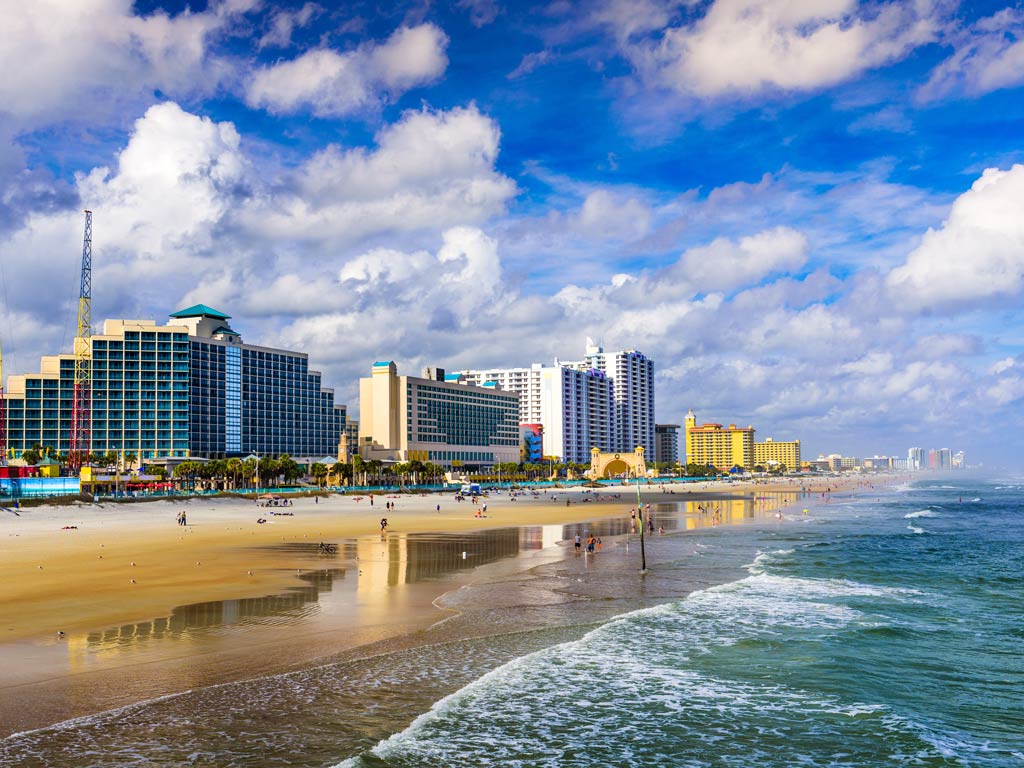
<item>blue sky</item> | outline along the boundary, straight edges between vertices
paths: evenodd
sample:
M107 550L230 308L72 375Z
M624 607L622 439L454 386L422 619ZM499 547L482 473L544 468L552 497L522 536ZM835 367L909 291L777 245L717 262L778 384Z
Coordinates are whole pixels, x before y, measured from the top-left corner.
M223 309L248 341L302 349L355 411L358 379L375 359L394 358L405 372L433 363L450 369L575 358L589 335L609 347L636 347L656 360L658 420L678 423L692 406L701 420L754 424L760 437L803 439L806 453L899 454L913 446L963 448L971 461L1019 465L1024 392L1024 341L1018 309L1024 278L1024 5L995 2L807 0L530 2L374 3L44 1L1 10L0 66L19 75L0 83L0 325L7 374L37 369L39 355L68 350L73 331L83 206L95 211L94 317L155 317L199 301Z

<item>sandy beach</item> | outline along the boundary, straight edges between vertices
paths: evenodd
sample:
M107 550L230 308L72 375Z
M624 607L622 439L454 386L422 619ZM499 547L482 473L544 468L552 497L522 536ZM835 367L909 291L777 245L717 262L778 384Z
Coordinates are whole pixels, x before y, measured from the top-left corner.
M0 735L178 690L301 667L329 654L415 633L452 613L436 606L437 598L474 580L474 565L516 556L514 567L527 569L541 559L562 558L572 547L558 546L564 526L609 518L628 527L628 510L636 505L636 486L595 489L556 489L510 499L507 492L473 503L453 501L453 494L402 495L348 496L296 499L292 507L264 508L249 500L205 499L22 509L19 516L0 511L0 690L8 706L0 706ZM694 483L643 487L643 503L716 501L722 511L715 523L727 524L757 503L773 508L793 501L802 489L810 495L847 492L866 485L865 480L741 484ZM513 533L478 538L479 546L467 547L462 537L509 530ZM338 554L322 555L315 546L322 541L338 545ZM324 590L334 590L329 610L316 602ZM188 516L185 527L175 522L181 510ZM384 537L379 530L382 516L390 523ZM711 524L694 514L692 525Z

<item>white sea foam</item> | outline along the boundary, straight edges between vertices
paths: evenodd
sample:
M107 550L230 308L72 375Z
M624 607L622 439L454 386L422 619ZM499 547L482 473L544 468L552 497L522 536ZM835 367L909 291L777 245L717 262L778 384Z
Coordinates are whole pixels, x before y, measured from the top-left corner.
M864 597L905 600L920 592L838 579L805 579L755 573L743 580L697 592L680 601L622 615L572 642L539 651L507 663L439 701L402 731L379 742L371 753L396 764L557 765L557 760L525 760L524 745L536 756L537 745L556 744L561 749L586 750L589 744L606 742L611 734L627 743L632 728L640 739L643 725L623 717L623 712L658 711L696 718L695 722L728 722L754 712L785 718L812 718L826 714L852 718L875 717L885 709L882 705L829 699L777 684L716 679L694 667L693 659L740 642L835 634L852 625L879 626L844 601ZM751 570L792 554L793 549L758 553ZM636 759L645 765L676 765L668 754ZM720 738L712 731L691 725L696 742ZM339 768L357 768L365 763L358 757L339 764Z
M925 533L925 529L908 524L906 528L915 534L921 534Z
M906 514L902 517L906 518L904 519L929 518L939 517L942 516L930 509L925 509Z
M759 551L753 561L743 566L752 574L759 574L764 572L771 565L776 563L781 559L794 553L795 549L781 549L765 552Z

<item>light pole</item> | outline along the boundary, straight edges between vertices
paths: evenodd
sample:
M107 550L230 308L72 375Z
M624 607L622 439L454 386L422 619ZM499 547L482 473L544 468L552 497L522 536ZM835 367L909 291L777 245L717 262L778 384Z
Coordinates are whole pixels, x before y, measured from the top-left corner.
M641 555L642 565L640 573L642 575L647 574L645 548L645 524L643 514L643 506L641 501L640 482L639 473L637 473L637 504L638 518L640 521L640 535Z

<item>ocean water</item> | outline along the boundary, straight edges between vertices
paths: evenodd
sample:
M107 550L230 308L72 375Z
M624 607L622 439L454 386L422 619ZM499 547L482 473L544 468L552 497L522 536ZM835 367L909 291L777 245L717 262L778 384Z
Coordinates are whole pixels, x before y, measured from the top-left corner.
M527 655L496 669L438 703L407 727L342 766L472 765L477 766L714 766L1023 765L1024 749L1024 484L1006 483L921 484L881 498L837 502L815 512L816 524L782 528L748 565L746 577L669 603L617 617L576 640Z
M809 514L751 515L744 525L689 530L683 510L671 503L655 505L656 522L671 533L647 540L649 575L637 575L637 542L534 569L529 578L500 579L448 596L465 614L439 628L425 645L343 660L299 672L192 691L0 740L0 765L115 766L135 765L412 767L424 766L1022 766L1024 758L1024 480L982 480L966 476L906 485L895 491L866 491L851 499L805 499Z

